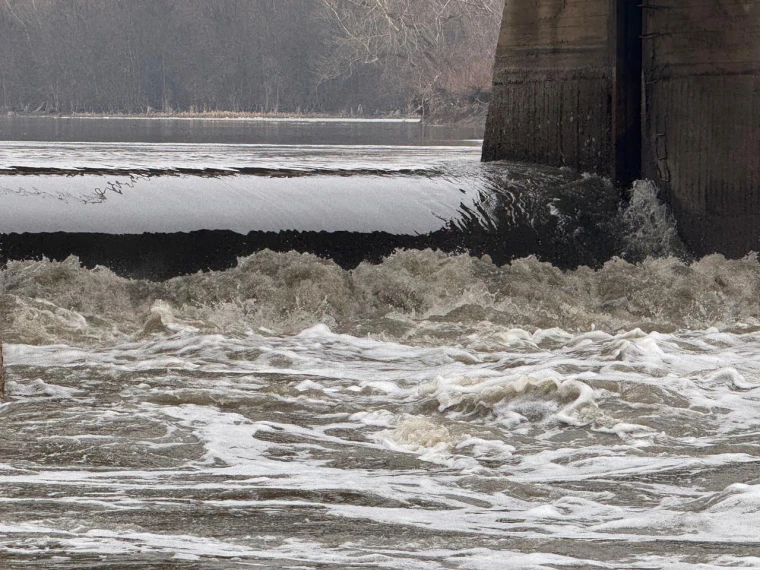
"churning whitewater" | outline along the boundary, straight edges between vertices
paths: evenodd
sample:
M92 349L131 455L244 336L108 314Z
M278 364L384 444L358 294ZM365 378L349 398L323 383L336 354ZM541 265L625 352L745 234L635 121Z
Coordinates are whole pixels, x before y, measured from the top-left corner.
M233 270L188 275L161 282L127 279L104 268L84 269L77 260L10 262L0 274L0 337L4 338L9 400L0 410L0 520L0 546L6 567L307 568L473 569L532 568L747 568L760 566L760 447L760 265L755 258L731 261L715 255L691 263L674 257L675 233L648 186L640 184L626 215L631 227L627 251L651 254L639 264L615 258L596 271L587 267L565 271L528 257L498 268L489 259L424 251L399 251L379 264L363 263L351 271L309 254L261 252L242 259Z
M8 144L2 157L0 258L9 260L0 271L0 338L4 343L7 401L0 406L0 565L6 568L226 570L232 568L442 569L669 569L748 568L760 566L760 264L755 257L689 259L653 184L638 182L624 205L608 180L516 164L480 165L478 143L381 147L341 127L333 136L355 146L188 145L162 140L151 143ZM188 232L225 229L199 237L139 242L142 231ZM265 229L301 229L273 242L282 252L264 250ZM397 146L398 131L380 133ZM98 130L77 139L102 140ZM60 261L41 259L48 247ZM160 262L153 246L166 246Z

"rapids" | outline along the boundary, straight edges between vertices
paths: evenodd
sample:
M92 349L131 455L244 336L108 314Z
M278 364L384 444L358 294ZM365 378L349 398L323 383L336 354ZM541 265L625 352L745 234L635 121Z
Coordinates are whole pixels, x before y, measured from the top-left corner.
M69 259L10 260L0 271L0 337L4 342L8 398L0 407L0 564L4 568L156 568L203 569L253 568L506 569L660 569L757 568L760 564L760 266L755 256L730 261L717 254L697 260L686 255L669 214L650 183L640 182L615 213L614 257L565 269L534 256L495 261L489 254L400 249L376 263L343 264L308 253L263 251L241 256L231 268L150 280ZM566 237L582 234L570 214L587 215L594 205L573 200L555 219ZM484 201L482 211L493 214L503 202Z
M760 264L754 259L730 261L716 255L691 263L667 256L633 264L616 258L597 271L585 267L567 272L529 258L498 268L487 259L408 250L350 271L308 254L262 252L242 260L233 270L180 277L163 282L130 280L105 269L83 269L76 260L11 262L1 273L0 308L10 399L1 409L0 544L7 567L127 567L227 568L257 566L291 568L663 568L754 567L760 545L760 476L757 409L760 402Z

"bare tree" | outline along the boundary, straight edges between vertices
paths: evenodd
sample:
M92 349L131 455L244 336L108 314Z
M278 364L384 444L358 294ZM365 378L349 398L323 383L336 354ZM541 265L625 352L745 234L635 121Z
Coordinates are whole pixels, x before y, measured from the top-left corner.
M484 88L490 83L490 75L504 0L320 0L324 9L323 16L334 30L331 53L323 59L320 69L323 79L351 76L364 66L379 66L387 74L407 82L411 80L419 93L428 93L437 88L447 89ZM471 72L477 70L479 76Z
M0 109L48 112L144 112L150 109L163 110L295 111L300 110L340 111L359 108L370 113L399 109L437 93L463 93L488 86L502 0L0 0Z

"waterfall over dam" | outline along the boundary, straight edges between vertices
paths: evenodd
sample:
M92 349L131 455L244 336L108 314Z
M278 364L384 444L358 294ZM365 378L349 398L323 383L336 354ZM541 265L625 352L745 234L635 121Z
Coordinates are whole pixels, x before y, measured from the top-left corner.
M18 118L0 119L0 130L11 139L0 150L0 263L15 260L64 260L73 255L86 267L103 266L131 278L165 279L199 271L231 269L241 258L263 250L309 253L332 260L348 270L365 261L378 262L399 249L427 249L489 257L497 264L532 255L563 268L585 265L596 267L628 248L623 242L628 229L617 222L621 202L615 190L604 177L584 177L570 170L522 164L489 164L480 162L480 131L461 127L433 128L407 123L233 123L163 121L157 135L155 121L91 119Z

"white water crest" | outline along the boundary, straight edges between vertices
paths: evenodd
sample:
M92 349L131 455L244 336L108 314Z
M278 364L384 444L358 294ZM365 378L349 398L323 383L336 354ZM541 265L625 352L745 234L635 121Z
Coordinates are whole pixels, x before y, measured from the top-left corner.
M690 263L673 257L649 258L639 264L613 258L597 271L586 267L565 271L528 257L501 267L468 255L450 255L429 251L399 251L379 264L364 263L348 271L333 262L309 254L261 252L240 260L237 267L228 271L200 273L159 282L123 278L104 268L85 269L74 256L63 262L41 261L10 262L0 273L0 333L9 342L36 344L78 343L95 344L149 337L153 333L193 330L209 334L244 335L264 328L277 334L292 334L322 322L338 332L418 344L481 346L502 343L512 329L562 329L571 333L596 330L612 333L637 329L664 332L715 327L728 331L760 324L760 265L754 255L737 261L714 255Z
M666 256L633 264L616 258L599 269L562 270L528 257L499 268L487 259L408 250L350 271L308 254L262 252L240 260L234 269L153 282L127 279L102 268L83 269L77 260L11 262L0 274L0 337L4 338L9 400L0 410L0 554L11 567L33 567L312 568L751 568L760 563L760 449L757 442L760 418L760 265L754 257L734 261L715 255L691 263Z

